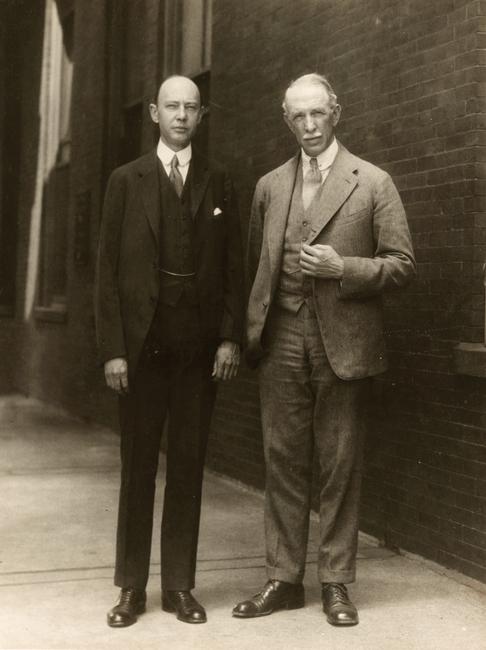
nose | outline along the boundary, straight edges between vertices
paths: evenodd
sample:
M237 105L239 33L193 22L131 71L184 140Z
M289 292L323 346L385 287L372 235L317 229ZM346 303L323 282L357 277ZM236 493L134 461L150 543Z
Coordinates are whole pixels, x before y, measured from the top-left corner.
M306 131L311 132L316 129L315 128L315 123L311 115L306 113L304 125Z
M183 104L179 106L177 113L177 118L180 120L185 120L187 117L187 113L184 105Z

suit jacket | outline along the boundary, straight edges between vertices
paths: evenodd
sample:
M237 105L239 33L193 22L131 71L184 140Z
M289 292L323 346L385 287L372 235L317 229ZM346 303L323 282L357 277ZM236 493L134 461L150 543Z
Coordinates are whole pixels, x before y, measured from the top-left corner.
M375 166L355 156L341 145L321 192L318 216L313 222L308 244L327 244L333 247L344 259L344 273L341 281L332 279L312 279L312 291L324 347L335 374L343 379L363 378L383 372L387 366L382 314L381 296L384 291L405 286L416 273L411 239L403 206L398 193L389 175ZM278 284L286 226L300 153L283 165L261 178L257 184L253 200L250 222L247 257L248 280L251 288L247 317L247 361L254 367L265 353L262 343L262 332Z
M100 234L95 287L95 313L98 349L101 363L116 357L127 357L129 374L134 372L158 303L159 285L160 192L156 152L153 151L115 170L109 179L104 202ZM194 246L196 277L203 334L207 339L241 341L244 317L243 298L243 270L240 228L232 184L224 169L212 165L194 150L186 182L190 182L190 207L194 222Z

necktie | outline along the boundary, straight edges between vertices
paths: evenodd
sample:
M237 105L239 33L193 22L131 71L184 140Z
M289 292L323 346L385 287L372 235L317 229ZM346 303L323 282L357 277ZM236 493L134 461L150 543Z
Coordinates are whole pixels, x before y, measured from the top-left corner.
M169 176L169 179L173 185L176 192L179 197L181 196L183 189L183 185L184 185L182 176L179 170L179 164L178 160L177 155L174 155L171 161L171 168Z
M322 176L317 163L317 159L313 157L309 159L310 167L303 178L303 190L302 194L304 209L307 209L314 197L322 182Z

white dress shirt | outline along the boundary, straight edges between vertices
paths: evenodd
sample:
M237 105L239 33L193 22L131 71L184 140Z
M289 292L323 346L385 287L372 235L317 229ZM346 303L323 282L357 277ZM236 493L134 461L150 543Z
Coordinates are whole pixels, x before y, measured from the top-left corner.
M192 156L192 148L191 143L185 148L176 152L170 149L160 138L157 147L157 156L162 163L167 174L169 177L171 169L171 162L175 154L176 155L179 163L179 168L184 184L187 177L189 166Z
M338 145L335 137L329 145L320 155L316 156L318 167L321 173L322 179L322 184L326 179L332 165L338 152ZM302 148L302 160L303 178L310 168L310 157Z

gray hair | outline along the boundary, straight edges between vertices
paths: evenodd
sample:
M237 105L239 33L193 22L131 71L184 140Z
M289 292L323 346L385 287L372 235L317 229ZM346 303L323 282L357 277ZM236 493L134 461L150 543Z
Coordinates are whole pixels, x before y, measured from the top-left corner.
M317 73L310 73L301 76L291 82L285 92L282 107L285 113L287 113L286 99L288 90L298 85L304 84L321 86L325 89L329 97L329 101L332 108L337 104L337 97L329 81L325 76Z

